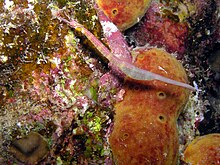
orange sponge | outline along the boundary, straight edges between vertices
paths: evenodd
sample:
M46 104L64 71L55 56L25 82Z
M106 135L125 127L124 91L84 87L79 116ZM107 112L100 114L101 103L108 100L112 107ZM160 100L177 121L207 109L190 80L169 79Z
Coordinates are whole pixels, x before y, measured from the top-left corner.
M189 93L188 89L164 83L156 80L147 82L133 81L126 80L124 87L126 92L123 100L115 105L115 119L113 131L110 136L109 140L112 150L115 162L120 165L135 164L156 164L171 165L177 163L178 143L178 134L176 126L177 117L184 106L188 99ZM147 51L139 50L136 60L135 65L143 69L146 69L178 81L187 82L186 74L181 64L173 57L168 53L159 49L152 49Z
M192 165L220 165L220 134L218 133L213 133L215 134L210 134L199 137L198 137L191 142L187 147L184 153L184 161Z
M103 0L96 0L97 5L100 7L113 23L122 31L127 29L137 23L144 15L147 9L150 4L151 0L107 0L109 1Z

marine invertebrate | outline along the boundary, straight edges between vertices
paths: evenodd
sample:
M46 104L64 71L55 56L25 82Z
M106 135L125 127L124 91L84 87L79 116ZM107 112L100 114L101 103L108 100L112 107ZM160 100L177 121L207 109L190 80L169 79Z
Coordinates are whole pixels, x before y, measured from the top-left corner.
M178 136L176 124L179 114L188 100L189 92L186 88L181 88L177 86L169 85L159 81L137 81L135 84L127 82L124 85L125 92L123 100L115 104L115 118L114 127L109 139L115 162L118 164L160 164L169 165L177 163L178 141ZM171 78L176 79L180 81L187 82L187 77L184 69L178 61L168 53L159 49L144 50L140 49L135 51L136 54L138 50L137 59L134 64L135 66L152 71L159 73L158 74L167 75Z
M151 2L151 0L112 0L108 1L100 0L96 0L97 5L101 8L104 12L120 30L125 30L132 26L140 20L145 13Z
M202 136L196 138L187 146L185 151L184 152L183 160L187 163L191 164L192 165L198 165L196 164L203 165L216 165L220 164L220 134L218 133L212 133L214 134L210 134Z
M157 80L165 82L171 84L194 90L194 87L191 86L185 83L179 82L162 76L158 74L153 73L146 70L141 69L135 66L131 63L124 60L120 58L120 59L115 55L111 53L109 49L104 46L98 39L96 39L94 35L86 29L80 24L74 20L69 21L59 16L57 16L59 19L68 24L72 27L76 29L78 29L92 42L101 53L102 54L108 59L114 69L131 78L131 79L140 80ZM112 22L108 21L109 22L106 22L111 24L111 26L115 26ZM114 29L117 29L117 27L114 27Z

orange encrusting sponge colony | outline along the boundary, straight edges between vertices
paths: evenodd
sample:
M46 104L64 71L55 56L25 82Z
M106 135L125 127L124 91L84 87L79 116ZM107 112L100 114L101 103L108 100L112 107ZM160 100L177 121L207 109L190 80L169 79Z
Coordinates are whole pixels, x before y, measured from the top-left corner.
M141 165L139 164L172 165L176 165L177 161L178 145L178 133L176 125L179 114L188 100L189 93L188 89L168 84L155 80L143 82L127 79L124 86L125 92L124 99L115 105L115 120L113 130L110 136L109 140L115 162L119 165L136 164ZM141 68L181 82L187 83L187 77L183 67L175 58L165 51L158 49L142 50L135 49L133 53L137 54L135 65Z
M103 0L96 0L96 2L97 4L109 18L119 29L123 31L127 29L137 23L144 15L146 11L150 4L151 0L107 0L109 1Z
M214 134L203 135L205 136L198 137L191 142L187 147L184 153L184 158L183 158L185 162L190 164L193 165L220 165L220 134L218 133L212 133Z

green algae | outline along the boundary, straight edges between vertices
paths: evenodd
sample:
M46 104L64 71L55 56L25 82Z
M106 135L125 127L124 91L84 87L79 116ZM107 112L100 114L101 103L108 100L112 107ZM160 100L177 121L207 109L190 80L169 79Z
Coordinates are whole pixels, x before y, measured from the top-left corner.
M165 5L161 8L162 16L170 19L176 22L186 22L188 18L194 14L196 10L195 4L192 2L185 0L160 0L160 4L161 3Z

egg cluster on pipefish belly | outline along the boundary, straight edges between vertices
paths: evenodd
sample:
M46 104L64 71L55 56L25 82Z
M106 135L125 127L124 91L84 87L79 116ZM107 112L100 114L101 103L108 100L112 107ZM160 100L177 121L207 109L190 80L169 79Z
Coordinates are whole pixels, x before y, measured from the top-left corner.
M178 151L179 144L178 143L178 133L176 125L177 119L188 99L189 93L188 89L164 83L156 80L143 82L139 81L135 83L128 79L124 86L125 92L124 99L115 105L116 112L115 117L114 127L109 139L115 162L120 165L133 164L157 164L172 165L177 163ZM187 77L183 67L177 60L168 53L159 49L151 49L149 50L135 50L138 55L135 63L134 64L140 68L150 70L162 75L166 75L171 78L180 81L187 82Z

